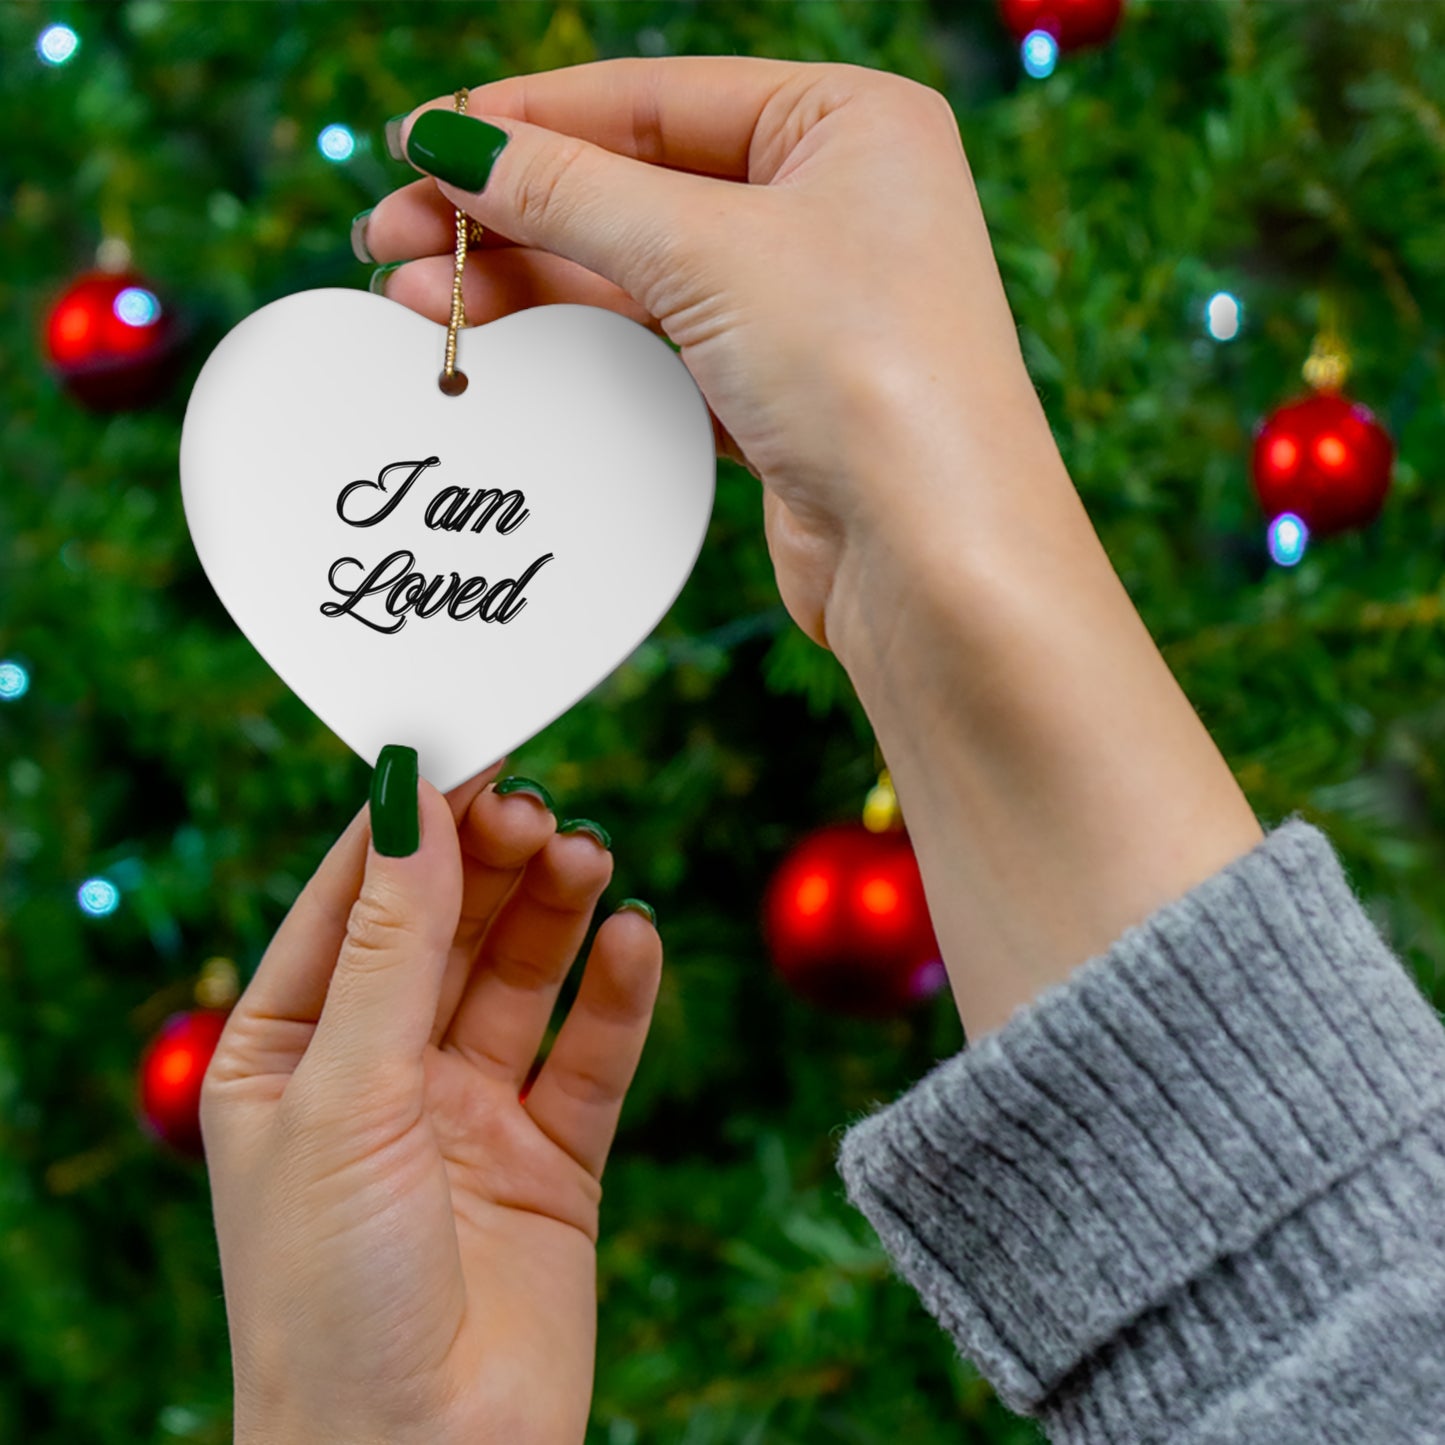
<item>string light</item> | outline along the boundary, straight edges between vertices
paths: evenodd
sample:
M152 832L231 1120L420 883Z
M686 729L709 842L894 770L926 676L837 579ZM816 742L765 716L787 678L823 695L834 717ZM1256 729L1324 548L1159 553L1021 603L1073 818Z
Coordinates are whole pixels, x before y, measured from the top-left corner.
M351 158L356 148L356 142L352 131L346 125L332 124L326 126L320 133L317 140L318 149L325 158L334 163L341 163Z
M104 877L92 877L83 883L77 893L77 900L82 911L93 917L105 917L114 912L120 903L120 892L114 883Z
M72 59L79 47L79 38L74 30L63 24L55 24L46 28L40 35L36 43L37 54L44 63L53 67L62 66Z
M29 674L23 665L12 660L0 661L0 701L15 701L25 695L30 685Z
M1238 335L1243 323L1243 307L1236 297L1222 290L1211 297L1205 308L1205 328L1214 340L1222 342L1232 340Z
M1303 520L1294 513L1285 512L1273 519L1268 528L1268 548L1272 559L1281 566L1294 566L1302 559L1308 542L1309 532Z
M161 306L157 297L149 290L139 287L127 287L117 295L112 308L116 317L126 325L134 327L150 326L160 319Z
M1023 67L1028 75L1037 79L1047 78L1055 71L1059 54L1059 45L1054 36L1046 30L1038 29L1029 33L1021 44L1021 56Z

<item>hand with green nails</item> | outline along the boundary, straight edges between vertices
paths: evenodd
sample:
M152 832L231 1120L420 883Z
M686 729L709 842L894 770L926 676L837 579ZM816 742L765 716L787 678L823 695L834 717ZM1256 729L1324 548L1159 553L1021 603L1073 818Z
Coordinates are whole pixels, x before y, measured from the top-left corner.
M940 93L899 75L842 64L805 64L738 55L615 59L499 80L470 90L465 116L444 95L386 123L387 149L423 175L380 200L357 228L358 253L387 264L385 295L442 323L450 315L455 207L485 228L462 277L468 318L478 325L531 306L568 301L615 310L671 340L710 405L719 448L761 479L765 532L782 599L800 628L839 657L869 718L909 823L939 943L968 1037L979 1039L1138 921L1256 845L1263 833L1231 770L1150 637L1079 501L1025 362L954 113Z
M628 898L597 930L576 997L541 1068L536 1063L560 988L614 870L608 832L586 818L559 823L543 785L491 769L443 796L418 777L415 750L388 746L377 760L368 806L356 815L296 901L229 1019L206 1076L200 1109L231 1336L237 1445L289 1441L581 1445L589 1410L596 1329L595 1256L602 1171L649 1025L663 958L651 908Z
M764 483L767 533L783 599L800 626L817 641L846 646L869 599L834 580L859 571L902 590L909 576L888 577L878 566L941 510L966 508L953 475L924 465L915 429L920 408L957 430L955 453L1058 462L1049 428L1024 364L953 115L938 92L896 75L850 66L705 56L610 60L497 81L472 89L464 115L447 94L385 124L387 149L427 177L383 197L352 232L359 257L388 266L374 282L390 298L444 323L451 309L455 207L479 221L487 239L471 248L463 280L467 317L474 326L539 303L576 302L618 311L672 340L708 401L720 450L748 467ZM987 467L965 467L968 487L987 488ZM900 503L898 477L907 474L907 506Z

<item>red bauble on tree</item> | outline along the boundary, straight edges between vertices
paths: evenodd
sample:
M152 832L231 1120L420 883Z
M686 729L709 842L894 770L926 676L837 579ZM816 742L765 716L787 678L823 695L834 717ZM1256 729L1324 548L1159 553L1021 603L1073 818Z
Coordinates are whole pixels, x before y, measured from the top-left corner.
M45 341L48 360L74 398L93 409L107 411L140 407L156 399L174 376L179 349L179 330L175 319L146 280L130 272L93 271L77 279L58 299L46 320Z
M1068 51L1107 41L1116 29L1122 13L1124 0L999 0L1000 17L1015 39L1021 42L1033 32L1042 30L1053 36L1061 51Z
M137 1087L137 1114L145 1130L181 1153L199 1158L204 1154L199 1115L201 1087L229 1014L239 995L239 975L233 960L217 955L205 961L194 986L195 1010L170 1014L147 1047L139 1064Z
M230 1011L217 1009L199 1009L170 1016L145 1051L139 1067L139 1117L148 1131L181 1153L199 1158L204 1154L199 1118L201 1085Z
M797 994L833 1011L864 1017L899 1013L938 992L946 978L927 909L917 863L906 834L899 830L876 832L852 823L829 826L806 837L785 859L770 884L764 907L765 931L775 968Z
M1395 447L1388 434L1367 408L1335 392L1321 391L1277 408L1260 426L1253 446L1252 473L1255 492L1266 515L1272 519L1287 511L1302 519L1312 535L1322 536L1368 525L1379 513L1389 489Z

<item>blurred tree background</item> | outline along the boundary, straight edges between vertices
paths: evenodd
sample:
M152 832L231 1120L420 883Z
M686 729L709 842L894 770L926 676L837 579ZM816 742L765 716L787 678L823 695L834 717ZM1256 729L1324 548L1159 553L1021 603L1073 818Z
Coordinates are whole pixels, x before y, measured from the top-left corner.
M273 675L215 601L184 529L175 458L188 380L224 331L262 303L309 286L367 284L347 245L349 218L413 174L385 157L382 121L461 84L611 55L734 52L883 66L940 88L954 103L1033 373L1078 487L1133 598L1267 825L1298 809L1330 833L1379 922L1438 1002L1445 994L1445 659L1441 645L1445 427L1445 7L1426 4L1134 0L1115 40L1030 80L988 0L878 3L175 3L132 1L0 9L0 429L0 655L26 669L29 690L0 706L0 1439L43 1445L230 1440L230 1361L205 1170L149 1140L135 1121L137 1056L212 954L237 959L244 982L297 889L367 792L368 771ZM777 603L753 478L723 462L712 529L693 579L654 636L616 674L511 760L614 834L617 869L608 903L634 893L655 902L669 958L656 1024L605 1183L599 1367L592 1435L597 1445L1031 1441L888 1269L870 1229L847 1205L831 1161L840 1129L963 1043L946 995L907 1018L870 1022L832 1017L792 997L770 971L757 920L766 879L791 844L824 821L855 816L878 766L868 726L838 666L794 629ZM1392 496L1374 527L1312 545L1297 567L1274 566L1247 476L1254 423L1293 394L1326 301L1336 304L1356 365L1348 391L1373 407L1399 446ZM153 407L106 416L80 409L44 366L43 317L110 236L191 328L184 374ZM1224 289L1245 303L1242 334L1219 343L1203 327L1207 298ZM77 886L94 875L116 883L121 903L103 918L77 908ZM58 22L81 40L66 64L42 64L35 41ZM317 136L337 123L355 133L350 157L328 161Z

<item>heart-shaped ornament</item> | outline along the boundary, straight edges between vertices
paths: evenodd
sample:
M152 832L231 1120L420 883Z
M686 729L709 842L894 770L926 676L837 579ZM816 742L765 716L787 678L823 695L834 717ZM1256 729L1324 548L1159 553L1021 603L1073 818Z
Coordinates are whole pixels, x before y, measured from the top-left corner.
M259 309L229 333L204 364L188 403L179 450L186 519L201 562L222 603L261 655L311 709L370 765L388 742L416 747L422 776L445 791L527 740L593 688L645 639L681 590L700 551L714 499L715 455L707 405L682 360L646 328L613 312L572 303L534 307L459 333L457 367L469 380L460 396L439 389L445 328L366 291L323 289L294 294Z

